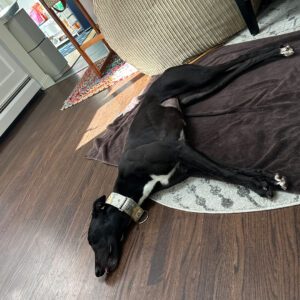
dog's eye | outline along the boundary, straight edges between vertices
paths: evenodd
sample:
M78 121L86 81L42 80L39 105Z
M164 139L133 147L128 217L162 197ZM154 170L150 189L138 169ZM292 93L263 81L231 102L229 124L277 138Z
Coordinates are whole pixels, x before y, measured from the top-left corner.
M94 211L97 212L103 211L107 206L105 203L96 203L94 207Z
M97 211L95 212L102 210L106 207L105 200L106 202L106 198L107 197L103 196L101 197L95 201L93 207L94 211Z
M96 202L95 209L97 211L99 211L101 208L102 210L104 205L103 204L98 202L97 204Z

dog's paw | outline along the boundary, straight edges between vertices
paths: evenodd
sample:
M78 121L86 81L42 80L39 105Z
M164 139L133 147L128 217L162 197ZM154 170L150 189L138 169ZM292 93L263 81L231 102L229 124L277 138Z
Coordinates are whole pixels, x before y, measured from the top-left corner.
M271 199L273 196L274 191L274 187L273 184L267 181L258 179L256 178L257 179L253 180L251 186L250 184L250 189L251 189L260 196L266 198Z
M252 185L252 190L262 197L269 198L270 200L273 196L274 192L274 190L279 188L283 190L287 190L287 181L285 176L282 176L277 173L276 174L272 176L266 175L261 175L255 178L254 183L253 187Z
M285 176L282 176L277 173L276 173L274 177L275 185L280 186L281 189L286 190L287 190L287 180Z
M282 176L277 173L274 176L274 173L272 173L262 170L251 170L252 174L250 175L254 175L255 179L260 181L262 182L266 181L266 182L274 187L274 189L278 189L286 190L287 188L287 180L285 176Z
M263 197L267 197L265 198L271 199L273 197L274 191L272 184L268 183L270 182L265 181L261 181L260 186L261 184L261 188L260 195Z

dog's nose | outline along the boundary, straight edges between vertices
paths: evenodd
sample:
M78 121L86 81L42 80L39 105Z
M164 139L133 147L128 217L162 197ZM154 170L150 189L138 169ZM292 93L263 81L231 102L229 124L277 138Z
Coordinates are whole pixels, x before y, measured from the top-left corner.
M100 276L104 275L105 272L104 269L103 269L96 265L95 268L95 273L96 277L100 277Z

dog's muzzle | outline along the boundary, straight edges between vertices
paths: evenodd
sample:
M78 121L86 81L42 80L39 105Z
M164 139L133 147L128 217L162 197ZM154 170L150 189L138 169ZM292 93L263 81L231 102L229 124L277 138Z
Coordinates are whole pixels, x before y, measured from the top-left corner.
M143 223L148 217L147 211L143 210L133 199L129 198L117 193L111 193L109 197L107 198L106 203L115 207L120 211L125 213L132 218L134 222L138 222Z

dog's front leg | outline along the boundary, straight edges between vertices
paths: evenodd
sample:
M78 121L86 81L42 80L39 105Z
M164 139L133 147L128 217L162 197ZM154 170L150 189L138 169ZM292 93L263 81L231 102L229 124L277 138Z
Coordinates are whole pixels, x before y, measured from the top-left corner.
M273 190L279 186L283 189L286 189L286 185L282 184L282 178L278 174L270 175L260 170L252 170L240 169L222 165L212 160L202 153L196 151L184 143L179 144L179 157L182 162L190 171L194 175L199 176L216 178L228 182L245 186L251 189L261 196L271 198L273 195Z

